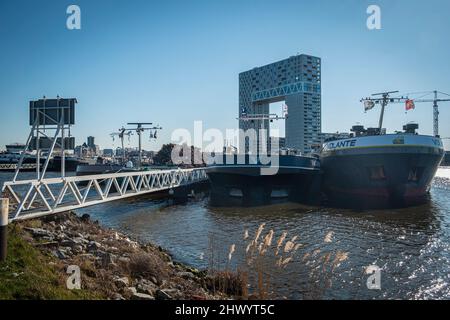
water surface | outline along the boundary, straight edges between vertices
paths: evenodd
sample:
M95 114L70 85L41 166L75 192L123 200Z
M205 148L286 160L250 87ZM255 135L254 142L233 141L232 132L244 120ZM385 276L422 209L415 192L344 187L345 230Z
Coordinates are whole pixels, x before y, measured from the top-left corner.
M247 241L243 240L244 230L248 230L251 239L258 228L264 222L263 237L270 230L274 230L274 239L278 239L282 232L287 232L289 239L298 235L296 242L302 245L285 268L281 269L275 265L273 250L268 252L264 264L264 272L270 275L270 284L277 298L285 297L295 299L314 297L333 299L380 299L384 298L419 299L450 299L450 193L450 169L440 169L439 176L434 180L428 203L417 207L391 210L356 211L328 208L309 207L291 203L255 208L215 208L210 206L207 196L191 200L185 205L173 205L168 201L155 200L150 197L143 197L114 202L78 210L79 215L86 212L106 226L116 228L138 239L155 243L169 250L175 259L199 268L211 267L212 260L216 263L215 267L234 268L243 266ZM348 254L348 258L331 272L313 271L328 252L333 256L337 251ZM381 290L369 290L366 285L367 275L363 272L368 265L378 265L381 269ZM228 250L232 244L236 244L236 251L228 265ZM332 280L330 285L313 285L316 279ZM0 175L0 182L10 178L8 173ZM324 241L327 236L331 242Z

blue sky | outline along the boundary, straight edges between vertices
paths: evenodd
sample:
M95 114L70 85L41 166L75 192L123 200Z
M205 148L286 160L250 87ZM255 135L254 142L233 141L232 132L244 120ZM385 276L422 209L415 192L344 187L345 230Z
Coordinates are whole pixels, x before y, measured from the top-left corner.
M286 58L297 53L313 54L322 58L322 126L324 132L347 131L356 121L374 127L378 120L378 110L365 113L359 99L377 91L396 90L407 92L438 90L450 93L450 44L448 40L450 0L414 1L410 0L278 1L260 0L158 1L70 0L45 1L2 0L0 4L0 146L13 142L23 142L28 134L27 115L28 101L36 98L61 96L78 98L76 125L72 132L80 144L91 134L102 147L112 147L112 140L108 135L127 122L152 121L164 127L158 142L143 141L146 149L158 149L161 144L169 142L172 130L179 128L192 129L194 120L203 120L205 128L235 128L238 99L238 72ZM432 104L418 104L416 110L405 114L403 105L390 105L387 111L385 124L389 131L397 130L408 121L420 122L420 133L432 134ZM369 4L378 4L382 11L382 30L369 31L366 26L366 10ZM66 9L72 3L81 7L82 30L67 30L66 25ZM440 124L441 136L450 137L450 103L441 104ZM130 144L138 145L135 136Z

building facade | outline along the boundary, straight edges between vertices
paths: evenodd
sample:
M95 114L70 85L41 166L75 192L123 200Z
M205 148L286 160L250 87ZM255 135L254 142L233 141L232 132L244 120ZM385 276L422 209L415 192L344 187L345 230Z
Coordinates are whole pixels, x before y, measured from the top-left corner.
M321 143L321 58L302 54L290 57L290 58L246 71L239 74L239 117L254 114L270 114L270 104L275 102L284 101L288 109L288 115L285 121L286 132L285 147L293 148L305 153L311 152L311 146ZM239 128L244 130L253 129L257 131L262 128L269 130L270 126L269 120L255 120L249 121L239 120ZM269 131L266 138L269 142Z
M91 148L95 148L95 138L92 136L88 136L87 139L87 146Z

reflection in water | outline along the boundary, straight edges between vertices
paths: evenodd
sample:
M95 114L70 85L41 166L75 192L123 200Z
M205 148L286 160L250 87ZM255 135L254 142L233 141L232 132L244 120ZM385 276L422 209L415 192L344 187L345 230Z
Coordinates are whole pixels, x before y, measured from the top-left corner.
M156 201L149 199L128 200L82 210L107 225L118 228L145 241L152 241L168 249L178 260L202 268L208 267L209 245L212 237L217 251L215 255L221 258L225 267L229 247L236 243L236 250L232 261L234 267L242 265L245 254L244 230L248 229L251 238L260 224L265 223L264 235L272 228L275 233L274 238L278 238L284 231L291 237L297 235L303 247L285 269L279 270L270 258L267 267L272 275L271 283L279 298L283 296L294 299L307 297L307 293L311 286L310 279L311 267L315 261L328 252L348 252L348 259L336 268L332 276L332 287L323 293L323 298L450 298L450 290L448 284L450 271L449 220L447 213L450 209L449 188L445 183L436 183L432 189L430 202L413 208L386 210L362 211L310 207L291 203L255 208L214 208L209 206L207 198L193 201L184 206L170 205L165 201ZM364 273L365 267L374 264L382 268L382 290L367 290L366 285L367 277ZM305 254L314 252L321 249L321 255L304 260ZM331 244L323 241L331 230L333 234Z
M144 197L115 202L78 210L80 214L87 213L107 226L116 228L141 240L154 242L169 250L177 260L202 268L208 267L209 244L213 238L217 256L226 264L228 251L232 244L236 244L236 251L233 256L231 267L242 266L245 251L244 232L247 228L251 238L261 224L265 222L264 235L272 228L275 240L284 232L288 232L288 237L298 236L298 242L303 245L290 263L282 271L273 264L274 259L268 259L266 268L272 275L271 284L278 296L294 299L307 298L311 287L310 274L315 262L327 253L340 251L348 254L348 258L331 274L332 286L323 292L321 297L335 299L356 298L369 299L392 298L417 299L436 298L450 299L449 279L450 275L450 213L449 179L436 178L431 191L430 200L427 204L411 208L386 210L360 211L311 207L291 203L255 208L211 208L206 197L191 201L186 205L171 205L166 201ZM365 267L373 264L381 267L381 290L368 290L366 286L367 277L364 273ZM305 254L317 251L321 253L304 260ZM331 242L323 241L329 235Z

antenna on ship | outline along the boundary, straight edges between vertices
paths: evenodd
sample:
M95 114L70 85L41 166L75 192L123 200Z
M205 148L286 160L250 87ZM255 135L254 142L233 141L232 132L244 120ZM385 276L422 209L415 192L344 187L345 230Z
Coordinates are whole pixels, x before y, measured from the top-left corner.
M366 111L371 109L377 104L381 103L382 108L381 109L379 121L379 127L378 125L379 134L381 134L382 127L383 123L385 108L390 101L389 96L394 93L398 93L400 91L387 91L389 92L384 92L372 94L372 97L381 96L381 98L369 98L361 99L361 102L364 102L365 110Z

